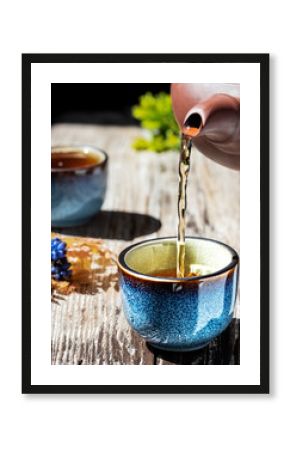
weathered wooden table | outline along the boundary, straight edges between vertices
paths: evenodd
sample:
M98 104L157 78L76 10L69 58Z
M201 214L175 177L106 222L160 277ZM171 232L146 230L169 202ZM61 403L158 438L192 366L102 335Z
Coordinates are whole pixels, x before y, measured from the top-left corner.
M177 236L178 152L168 152L161 154L146 152L135 152L131 147L132 140L142 132L138 127L121 126L68 125L58 124L52 128L52 145L65 144L92 144L105 150L109 156L109 175L106 199L101 212L84 227L56 230L63 233L104 239L107 246L117 254L125 247L136 241L162 236ZM52 303L52 364L206 364L239 364L239 302L237 302L234 319L226 331L206 348L197 352L181 353L162 352L154 349L142 339L129 327L123 314L121 298L115 283L110 283L107 278L106 288L82 293L73 293L57 303ZM239 252L239 173L228 169L214 163L195 150L192 155L192 162L188 188L187 234L215 238L231 245Z

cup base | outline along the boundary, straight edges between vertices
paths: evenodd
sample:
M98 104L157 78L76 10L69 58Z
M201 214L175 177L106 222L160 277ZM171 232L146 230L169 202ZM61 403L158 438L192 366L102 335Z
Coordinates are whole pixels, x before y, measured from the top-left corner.
M194 351L199 350L208 346L211 341L212 340L209 340L202 344L199 344L195 346L193 345L189 347L184 347L180 346L172 347L165 344L164 345L160 344L156 344L148 341L148 344L153 347L159 350L171 352L190 352Z

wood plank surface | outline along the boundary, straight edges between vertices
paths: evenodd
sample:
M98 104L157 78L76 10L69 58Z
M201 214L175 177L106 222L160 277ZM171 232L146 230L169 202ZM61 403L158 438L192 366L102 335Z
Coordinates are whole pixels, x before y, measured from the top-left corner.
M131 147L132 140L143 132L138 128L131 126L108 126L65 124L59 124L52 127L52 145L67 144L91 144L105 150L109 156L109 174L106 198L101 212L86 225L75 228L55 230L62 233L103 239L106 245L116 254L130 244L145 239L168 236L176 236L177 230L178 152L168 152L161 154L146 152L135 152ZM102 285L94 291L90 287L84 292L71 294L52 303L52 364L239 364L239 301L237 301L234 320L227 330L204 350L182 354L176 354L154 350L129 327L123 314L121 296L118 289L116 268L112 267L110 274L101 274ZM239 172L230 170L212 162L197 151L193 151L191 169L188 186L187 235L210 237L220 240L232 246L239 252Z

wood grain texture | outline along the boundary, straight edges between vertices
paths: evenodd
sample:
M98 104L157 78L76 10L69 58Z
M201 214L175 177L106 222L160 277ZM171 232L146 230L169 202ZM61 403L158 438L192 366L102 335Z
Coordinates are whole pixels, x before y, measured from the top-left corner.
M59 124L52 128L52 145L65 144L91 144L105 150L109 156L109 175L106 199L101 212L85 226L68 229L57 229L62 233L103 239L108 247L117 254L131 243L146 239L162 236L177 236L178 152L169 152L162 154L132 151L131 141L142 132L136 127L127 127ZM103 277L104 289L92 291L89 285L86 292L72 294L52 303L52 364L239 364L239 301L236 308L235 319L227 330L204 350L185 354L160 353L149 346L129 327L123 314L120 294L115 284L110 281L116 274L112 273L112 277ZM188 188L187 234L215 238L231 245L239 252L239 173L215 164L197 151L193 151Z

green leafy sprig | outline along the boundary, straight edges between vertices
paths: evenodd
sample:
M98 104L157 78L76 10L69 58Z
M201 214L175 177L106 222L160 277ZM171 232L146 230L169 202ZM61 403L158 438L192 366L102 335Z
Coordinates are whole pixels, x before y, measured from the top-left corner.
M157 152L163 152L165 151L179 148L180 142L179 129L173 114L172 107L171 98L169 94L162 92L155 95L149 92L140 97L138 105L133 106L132 111L133 117L139 120L142 128L149 131L149 138L142 137L136 138L133 144L133 148L137 150L147 150Z

